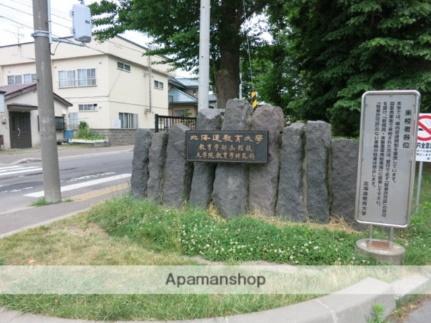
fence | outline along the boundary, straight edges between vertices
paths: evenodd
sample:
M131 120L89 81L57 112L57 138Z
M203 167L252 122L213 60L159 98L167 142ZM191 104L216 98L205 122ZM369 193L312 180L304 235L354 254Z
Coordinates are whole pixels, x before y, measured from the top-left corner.
M156 114L155 117L155 132L165 131L177 124L182 124L190 128L191 129L195 129L196 127L196 119L198 118L190 117L186 117L168 116L164 116Z

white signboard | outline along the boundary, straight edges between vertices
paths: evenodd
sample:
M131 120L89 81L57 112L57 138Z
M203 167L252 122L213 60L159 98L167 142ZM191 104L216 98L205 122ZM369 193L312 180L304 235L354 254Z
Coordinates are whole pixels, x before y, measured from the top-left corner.
M431 113L424 113L419 115L418 126L418 135L416 155L416 161L423 162L431 162Z
M359 154L356 208L356 220L360 223L396 227L407 227L409 220L414 182L417 130L420 95L417 91L371 91L364 94L362 100L360 148Z

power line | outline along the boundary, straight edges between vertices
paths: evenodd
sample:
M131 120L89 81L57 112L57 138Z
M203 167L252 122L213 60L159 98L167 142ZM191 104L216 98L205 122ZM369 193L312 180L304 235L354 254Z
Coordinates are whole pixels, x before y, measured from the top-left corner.
M33 27L18 21L8 17L1 15L0 14L0 19L2 18L10 21L20 26L33 30Z
M66 21L70 21L70 16L65 11L61 11L62 12L66 14L67 15L60 15L58 12L61 10L57 10L56 8L56 12L53 12L51 9L51 15L57 17ZM33 10L33 8L31 4L27 3L24 2L24 3L17 0L9 0L14 3L12 4L17 4L23 6L24 6Z
M33 14L21 9L7 5L0 3L0 6L13 10L17 12L19 12L30 16L33 17ZM52 23L56 25L60 26L64 28L70 29L71 27L55 21L51 20L51 24ZM51 15L55 16L54 14Z
M246 33L247 49L248 54L249 66L250 82L253 89L254 89L254 80L252 63L252 59L250 42L248 33ZM245 0L243 0L243 7L244 15L246 18L246 7Z

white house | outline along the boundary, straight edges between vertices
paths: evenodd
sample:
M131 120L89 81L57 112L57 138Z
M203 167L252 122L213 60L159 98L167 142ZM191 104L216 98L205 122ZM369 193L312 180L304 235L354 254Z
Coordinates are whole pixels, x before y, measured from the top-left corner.
M51 45L53 53L52 60L53 86L54 92L73 104L68 113L68 126L75 129L81 120L87 122L91 128L100 132L121 129L154 128L154 114L169 115L168 84L170 66L161 62L164 58L156 56L145 56L146 48L124 38L119 36L101 43L93 40L89 45L79 46L63 43ZM36 80L36 75L34 51L34 42L0 47L0 85L15 85L28 84Z
M0 87L0 97L2 102L0 105L0 148L28 148L40 145L40 134L39 117L37 99L37 85L34 83L23 85L11 85ZM73 104L54 93L54 104L56 121L57 141L62 141L65 127L65 118L68 113L68 108Z

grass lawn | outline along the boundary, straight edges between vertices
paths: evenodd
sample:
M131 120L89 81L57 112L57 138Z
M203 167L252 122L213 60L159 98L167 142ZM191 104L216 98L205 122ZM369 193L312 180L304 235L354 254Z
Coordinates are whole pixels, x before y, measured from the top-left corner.
M248 216L226 221L209 212L185 208L179 210L167 209L145 201L138 201L128 197L121 197L96 207L88 213L44 227L31 230L0 240L0 262L6 265L170 265L193 264L198 261L196 256L211 261L234 263L246 261L262 261L303 265L358 264L372 264L371 261L356 254L354 248L357 239L367 236L367 232L358 232L343 229L336 225L326 225L294 224ZM198 295L72 296L0 296L0 304L12 309L61 317L103 320L186 319L226 315L256 311L285 305L305 300L311 296L274 295L270 296L242 295L223 296L213 295ZM431 264L431 174L428 169L424 181L423 204L419 212L413 217L411 225L407 230L397 231L398 242L407 247L406 264L411 265Z

